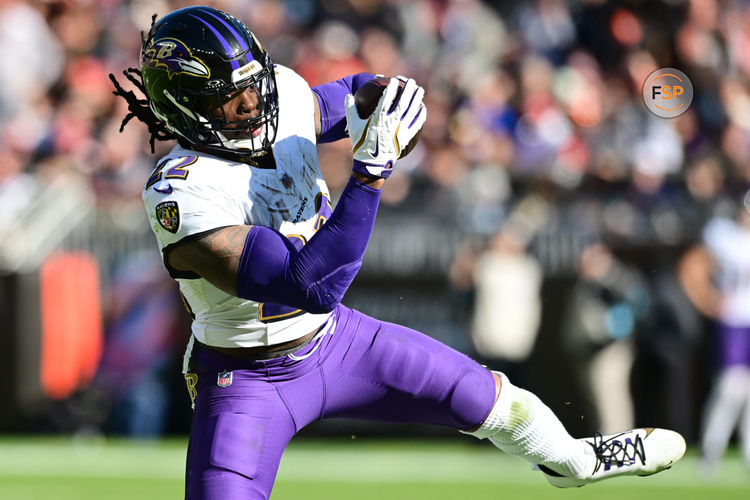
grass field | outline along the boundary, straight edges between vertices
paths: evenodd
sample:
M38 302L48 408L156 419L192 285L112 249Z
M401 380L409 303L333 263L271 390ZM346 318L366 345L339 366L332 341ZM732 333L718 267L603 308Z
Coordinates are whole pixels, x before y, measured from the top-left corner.
M750 474L735 450L729 453L714 480L707 482L700 479L695 453L691 453L671 470L650 478L623 478L578 489L560 490L551 487L524 462L462 438L451 441L426 441L404 442L360 440L327 442L304 439L292 443L284 456L272 499L277 500L304 499L346 500L489 499L566 499L711 500L750 499ZM0 499L25 500L152 499L181 498L185 444L183 440L149 442L78 440L39 438L0 437Z

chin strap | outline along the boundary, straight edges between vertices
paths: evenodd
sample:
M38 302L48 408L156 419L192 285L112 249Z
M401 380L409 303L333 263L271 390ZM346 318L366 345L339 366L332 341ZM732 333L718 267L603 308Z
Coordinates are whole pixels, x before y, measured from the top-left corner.
M215 148L208 145L199 145L190 143L183 139L179 139L178 141L182 147L214 156L233 162L244 163L258 168L267 169L275 169L276 165L275 158L272 150L270 149L261 154L245 153L238 151L230 151L225 149Z

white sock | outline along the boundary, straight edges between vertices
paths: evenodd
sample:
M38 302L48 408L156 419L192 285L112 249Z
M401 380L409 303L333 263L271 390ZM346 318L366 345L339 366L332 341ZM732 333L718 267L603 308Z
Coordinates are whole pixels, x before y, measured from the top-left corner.
M564 476L581 477L588 470L591 457L586 445L570 436L554 413L534 394L511 384L504 374L498 373L502 379L502 385L498 399L485 421L474 431L467 433L481 439L488 438L495 446L507 453L524 459L534 464L541 464Z

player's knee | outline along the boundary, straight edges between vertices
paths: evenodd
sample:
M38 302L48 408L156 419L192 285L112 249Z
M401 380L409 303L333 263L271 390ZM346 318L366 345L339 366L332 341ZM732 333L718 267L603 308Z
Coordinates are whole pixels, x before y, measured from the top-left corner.
M495 400L495 384L491 372L483 370L470 370L465 373L456 381L451 398L451 411L455 420L463 430L470 430L480 425L490 412Z

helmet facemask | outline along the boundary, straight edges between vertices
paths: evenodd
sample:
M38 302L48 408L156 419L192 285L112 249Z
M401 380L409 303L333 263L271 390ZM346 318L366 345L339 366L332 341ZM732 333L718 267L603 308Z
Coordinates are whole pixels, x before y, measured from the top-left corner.
M268 64L253 75L230 85L225 85L198 91L179 88L174 96L168 91L164 91L165 96L178 111L184 121L182 127L176 127L175 131L187 139L190 143L198 145L207 150L237 151L240 155L261 156L269 151L276 137L278 126L278 96L273 66L268 57ZM257 94L257 116L250 119L229 121L222 105L237 95L238 91L244 91L249 88ZM207 111L211 108L218 110L219 116L213 116Z

